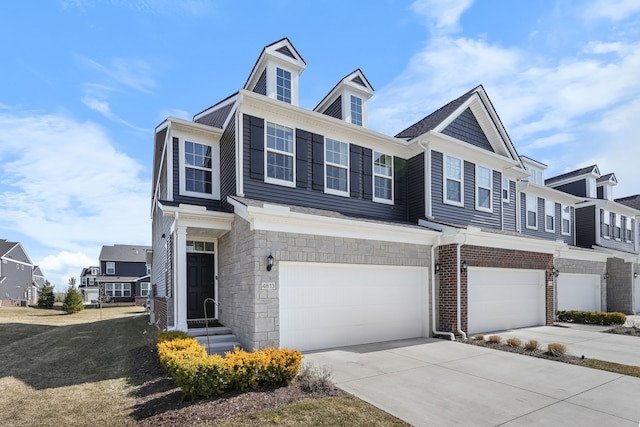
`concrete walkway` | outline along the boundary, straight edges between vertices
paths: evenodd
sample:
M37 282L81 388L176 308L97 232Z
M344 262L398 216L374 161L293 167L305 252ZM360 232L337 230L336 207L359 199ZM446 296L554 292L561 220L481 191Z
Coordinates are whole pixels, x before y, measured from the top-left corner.
M583 426L638 426L640 418L640 379L548 360L450 341L424 338L342 348L305 354L304 362L331 367L337 386L415 426L443 426L450 425L481 426L520 426L543 425Z

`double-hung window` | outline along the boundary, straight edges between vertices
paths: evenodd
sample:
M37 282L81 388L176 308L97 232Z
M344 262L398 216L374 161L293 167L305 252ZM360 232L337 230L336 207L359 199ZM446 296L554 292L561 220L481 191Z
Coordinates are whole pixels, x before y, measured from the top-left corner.
M105 294L111 297L131 297L131 283L105 283Z
M212 194L212 146L188 141L185 141L184 161L185 169L185 191L206 194Z
M492 170L488 168L476 165L476 209L491 212L492 208Z
M115 275L115 262L106 262L106 274L109 275Z
M325 147L326 147L325 154L326 183L325 190L328 193L348 196L348 167L349 155L348 144L337 140L326 138Z
M545 202L545 232L555 232L555 202L547 200Z
M633 241L632 236L633 236L632 229L632 222L633 220L631 218L627 217L625 223L625 240L627 243L631 243Z
M140 295L143 296L148 296L150 291L150 282L141 282L140 285Z
M528 194L526 196L526 228L537 229L537 196Z
M611 216L609 212L605 210L601 210L601 234L605 239L609 239L611 234Z
M351 123L359 126L363 126L363 114L362 99L358 97L351 95L350 98Z
M502 199L503 201L508 203L510 200L510 182L508 179L504 178L502 180Z
M265 180L268 182L295 186L294 175L294 146L293 129L273 123L267 122L266 149L266 176Z
M276 70L276 99L287 103L291 103L292 90L291 87L291 72L278 67Z
M385 203L393 203L393 156L374 151L374 169L373 173L374 183L374 193L373 197L374 201L377 201Z
M614 238L617 240L621 240L621 231L622 227L621 220L621 215L613 213L612 212L612 217L614 225Z
M449 156L445 156L444 202L460 206L463 206L463 162L461 159Z
M561 208L561 233L564 235L570 235L571 233L571 209L570 207L566 205L562 205Z

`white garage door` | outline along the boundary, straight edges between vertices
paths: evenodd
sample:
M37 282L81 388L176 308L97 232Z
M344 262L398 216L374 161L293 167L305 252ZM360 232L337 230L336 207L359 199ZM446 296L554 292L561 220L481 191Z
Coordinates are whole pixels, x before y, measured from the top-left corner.
M595 311L601 311L601 284L599 275L587 274L579 274L561 273L557 279L557 290L558 294L557 298L558 310L572 310Z
M468 272L468 334L481 333L514 328L545 325L545 272L540 270L509 269L469 267Z
M425 336L428 330L428 269L419 267L404 267L315 263L281 262L279 266L280 274L279 293L280 315L280 346L303 350L312 350Z
M640 314L640 278L636 278L638 279L634 279L634 298L635 302L634 309L636 313L636 314Z

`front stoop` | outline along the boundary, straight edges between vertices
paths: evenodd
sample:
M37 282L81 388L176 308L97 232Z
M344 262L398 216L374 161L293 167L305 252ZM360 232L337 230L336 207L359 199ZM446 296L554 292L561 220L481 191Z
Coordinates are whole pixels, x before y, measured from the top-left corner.
M200 344L204 346L208 354L217 354L224 356L226 352L234 350L234 347L241 347L235 336L229 327L208 327L208 337L207 334L207 328L190 328L187 333L197 339Z

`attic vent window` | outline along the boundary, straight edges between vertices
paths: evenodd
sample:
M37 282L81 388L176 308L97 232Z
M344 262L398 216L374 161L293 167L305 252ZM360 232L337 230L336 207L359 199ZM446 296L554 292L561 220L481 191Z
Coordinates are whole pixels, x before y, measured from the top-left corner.
M363 124L362 100L362 99L358 97L351 95L350 99L351 109L351 123L360 126L364 125Z
M287 103L291 103L291 73L288 71L277 67L276 72L276 88L277 100L282 101Z

